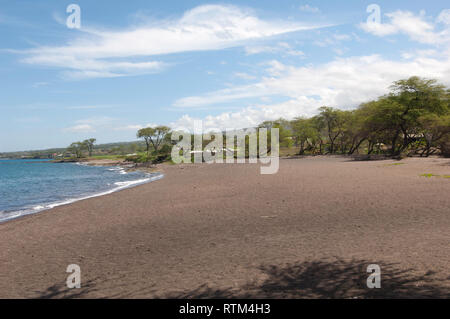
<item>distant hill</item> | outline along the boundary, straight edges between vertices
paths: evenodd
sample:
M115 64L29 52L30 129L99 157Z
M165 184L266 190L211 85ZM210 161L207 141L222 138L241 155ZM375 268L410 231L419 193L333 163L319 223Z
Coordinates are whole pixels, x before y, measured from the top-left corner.
M145 149L145 143L142 141L133 141L131 142L122 142L99 144L94 146L94 155L125 155L130 153L134 153ZM54 158L56 153L57 155L64 154L67 148L50 148L52 149L34 150L23 151L13 152L4 152L0 153L0 158L12 158L41 159Z

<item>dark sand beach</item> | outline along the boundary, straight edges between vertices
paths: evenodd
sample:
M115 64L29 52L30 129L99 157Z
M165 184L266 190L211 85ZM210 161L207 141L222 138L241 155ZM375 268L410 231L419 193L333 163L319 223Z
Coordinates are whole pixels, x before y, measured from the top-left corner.
M259 165L235 164L161 166L166 176L161 180L101 197L93 198L0 224L0 298L29 298L98 297L123 298L219 298L223 297L314 298L370 298L375 297L414 298L429 297L448 298L450 289L450 178L450 160L441 158L407 159L397 166L393 160L363 162L337 157L281 159L279 172L274 175L260 175ZM68 264L78 264L81 268L82 288L69 290L65 285ZM366 283L368 264L378 264L381 268L381 289L367 289ZM427 178L421 174L442 175Z

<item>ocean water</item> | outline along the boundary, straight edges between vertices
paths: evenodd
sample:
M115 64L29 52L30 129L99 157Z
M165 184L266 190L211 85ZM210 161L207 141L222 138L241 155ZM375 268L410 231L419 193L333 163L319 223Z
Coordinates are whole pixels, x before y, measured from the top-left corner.
M2 222L19 217L88 198L102 195L162 178L162 174L150 174L138 171L134 172L127 172L119 167L101 167L82 165L75 163L53 163L41 160L0 160L0 222Z

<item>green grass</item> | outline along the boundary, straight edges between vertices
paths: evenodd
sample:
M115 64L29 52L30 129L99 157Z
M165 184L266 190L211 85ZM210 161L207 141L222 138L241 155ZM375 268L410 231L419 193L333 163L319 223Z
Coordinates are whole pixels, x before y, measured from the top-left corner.
M420 175L420 176L428 178L434 177L445 178L450 178L450 175L444 175L440 176L442 175L430 174L424 174Z
M420 176L428 178L435 177L439 177L439 175L431 174L424 174L420 175Z
M109 160L122 159L126 157L125 155L95 155L88 158L93 159L104 159Z
M386 166L394 166L403 165L406 163L392 163L390 164L386 164Z

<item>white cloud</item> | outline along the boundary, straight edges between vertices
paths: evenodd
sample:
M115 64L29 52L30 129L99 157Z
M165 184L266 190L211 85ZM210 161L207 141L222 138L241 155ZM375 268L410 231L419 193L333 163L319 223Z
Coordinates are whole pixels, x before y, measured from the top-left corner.
M96 131L92 125L86 124L78 124L64 129L63 131L65 132L78 133L85 133L96 132Z
M305 5L301 5L299 9L304 12L315 13L319 13L320 11L320 9L316 7L313 7L307 4Z
M181 130L192 131L194 127L194 121L198 120L202 120L203 127L203 131L234 129L253 127L266 120L274 120L281 117L288 118L293 118L297 116L308 116L314 113L316 101L314 99L303 97L304 98L295 99L282 103L274 105L267 105L246 107L239 111L235 112L224 112L215 116L209 115L203 118L195 118L188 115L185 115L176 121L169 124L174 129Z
M313 42L316 45L320 47L336 46L338 45L342 42L344 41L348 41L352 40L352 36L345 34L341 34L337 33L325 37L321 39L318 39ZM357 39L354 35L355 39Z
M67 77L78 79L82 78L111 77L157 72L166 66L162 61L140 61L151 56L189 51L214 50L246 45L249 40L261 39L289 32L319 28L321 26L279 21L265 21L258 18L250 11L236 6L224 5L202 5L188 11L179 19L158 21L126 31L110 31L82 28L82 35L72 40L65 45L56 47L44 46L24 51L28 56L22 60L27 63L60 68L67 71L63 74Z
M245 48L245 52L247 55L251 55L263 53L275 53L278 49L278 48L274 46L270 46L255 45L251 46L246 46Z
M285 42L280 42L275 45L270 46L266 45L249 45L245 47L245 51L246 55L251 55L264 53L279 54L293 56L304 57L305 53L302 51L293 49L291 45L289 43Z
M434 24L430 21L427 20L424 14L416 15L414 13L407 11L396 11L385 15L389 18L389 22L383 23L368 22L360 24L360 27L367 32L381 37L389 35L400 34L406 34L413 40L422 43L435 45L450 42L449 18L450 14L447 10L443 10L436 21L446 24L447 27L441 31L437 31Z
M401 57L404 59L427 58L434 58L445 57L447 53L443 52L439 52L433 49L426 49L424 50L420 50L406 51L401 53Z
M129 125L121 126L114 128L114 130L119 131L136 131L142 129L144 126L138 124L136 125Z
M119 105L77 105L73 106L69 106L65 107L65 109L70 110L79 110L98 109L105 109L117 107Z
M74 125L63 129L63 132L81 133L85 133L96 132L98 128L99 129L105 128L110 126L114 123L115 119L110 117L104 116L102 117L94 117L85 119L77 120Z
M139 124L133 124L120 126L114 127L114 130L117 131L137 131L143 128L148 127L154 127L159 125L153 123L149 123L145 125Z
M334 48L333 51L334 52L338 55L344 55L344 53L348 50L339 48Z
M73 125L62 129L63 132L78 133L84 133L103 132L107 131L110 132L114 131L131 132L136 132L140 129L147 127L154 127L159 125L154 123L150 123L126 124L122 120L118 118L114 118L106 116L98 116L84 119L76 120Z
M248 74L249 73L241 72L236 72L235 71L234 76L245 80L251 80L256 78L256 76Z
M450 25L450 9L444 9L439 15L437 19L438 24L439 23L442 23L446 25Z
M115 121L115 119L107 116L101 116L97 117L93 117L76 121L76 123L85 124L89 124L98 126L102 126L110 124Z
M346 34L334 34L333 37L338 41L346 41L351 40L351 36L350 36Z
M195 108L233 101L239 99L243 99L271 93L267 91L267 88L264 83L257 83L255 84L247 85L241 87L229 88L216 91L200 96L192 96L179 99L174 102L173 106L178 107L195 107Z

